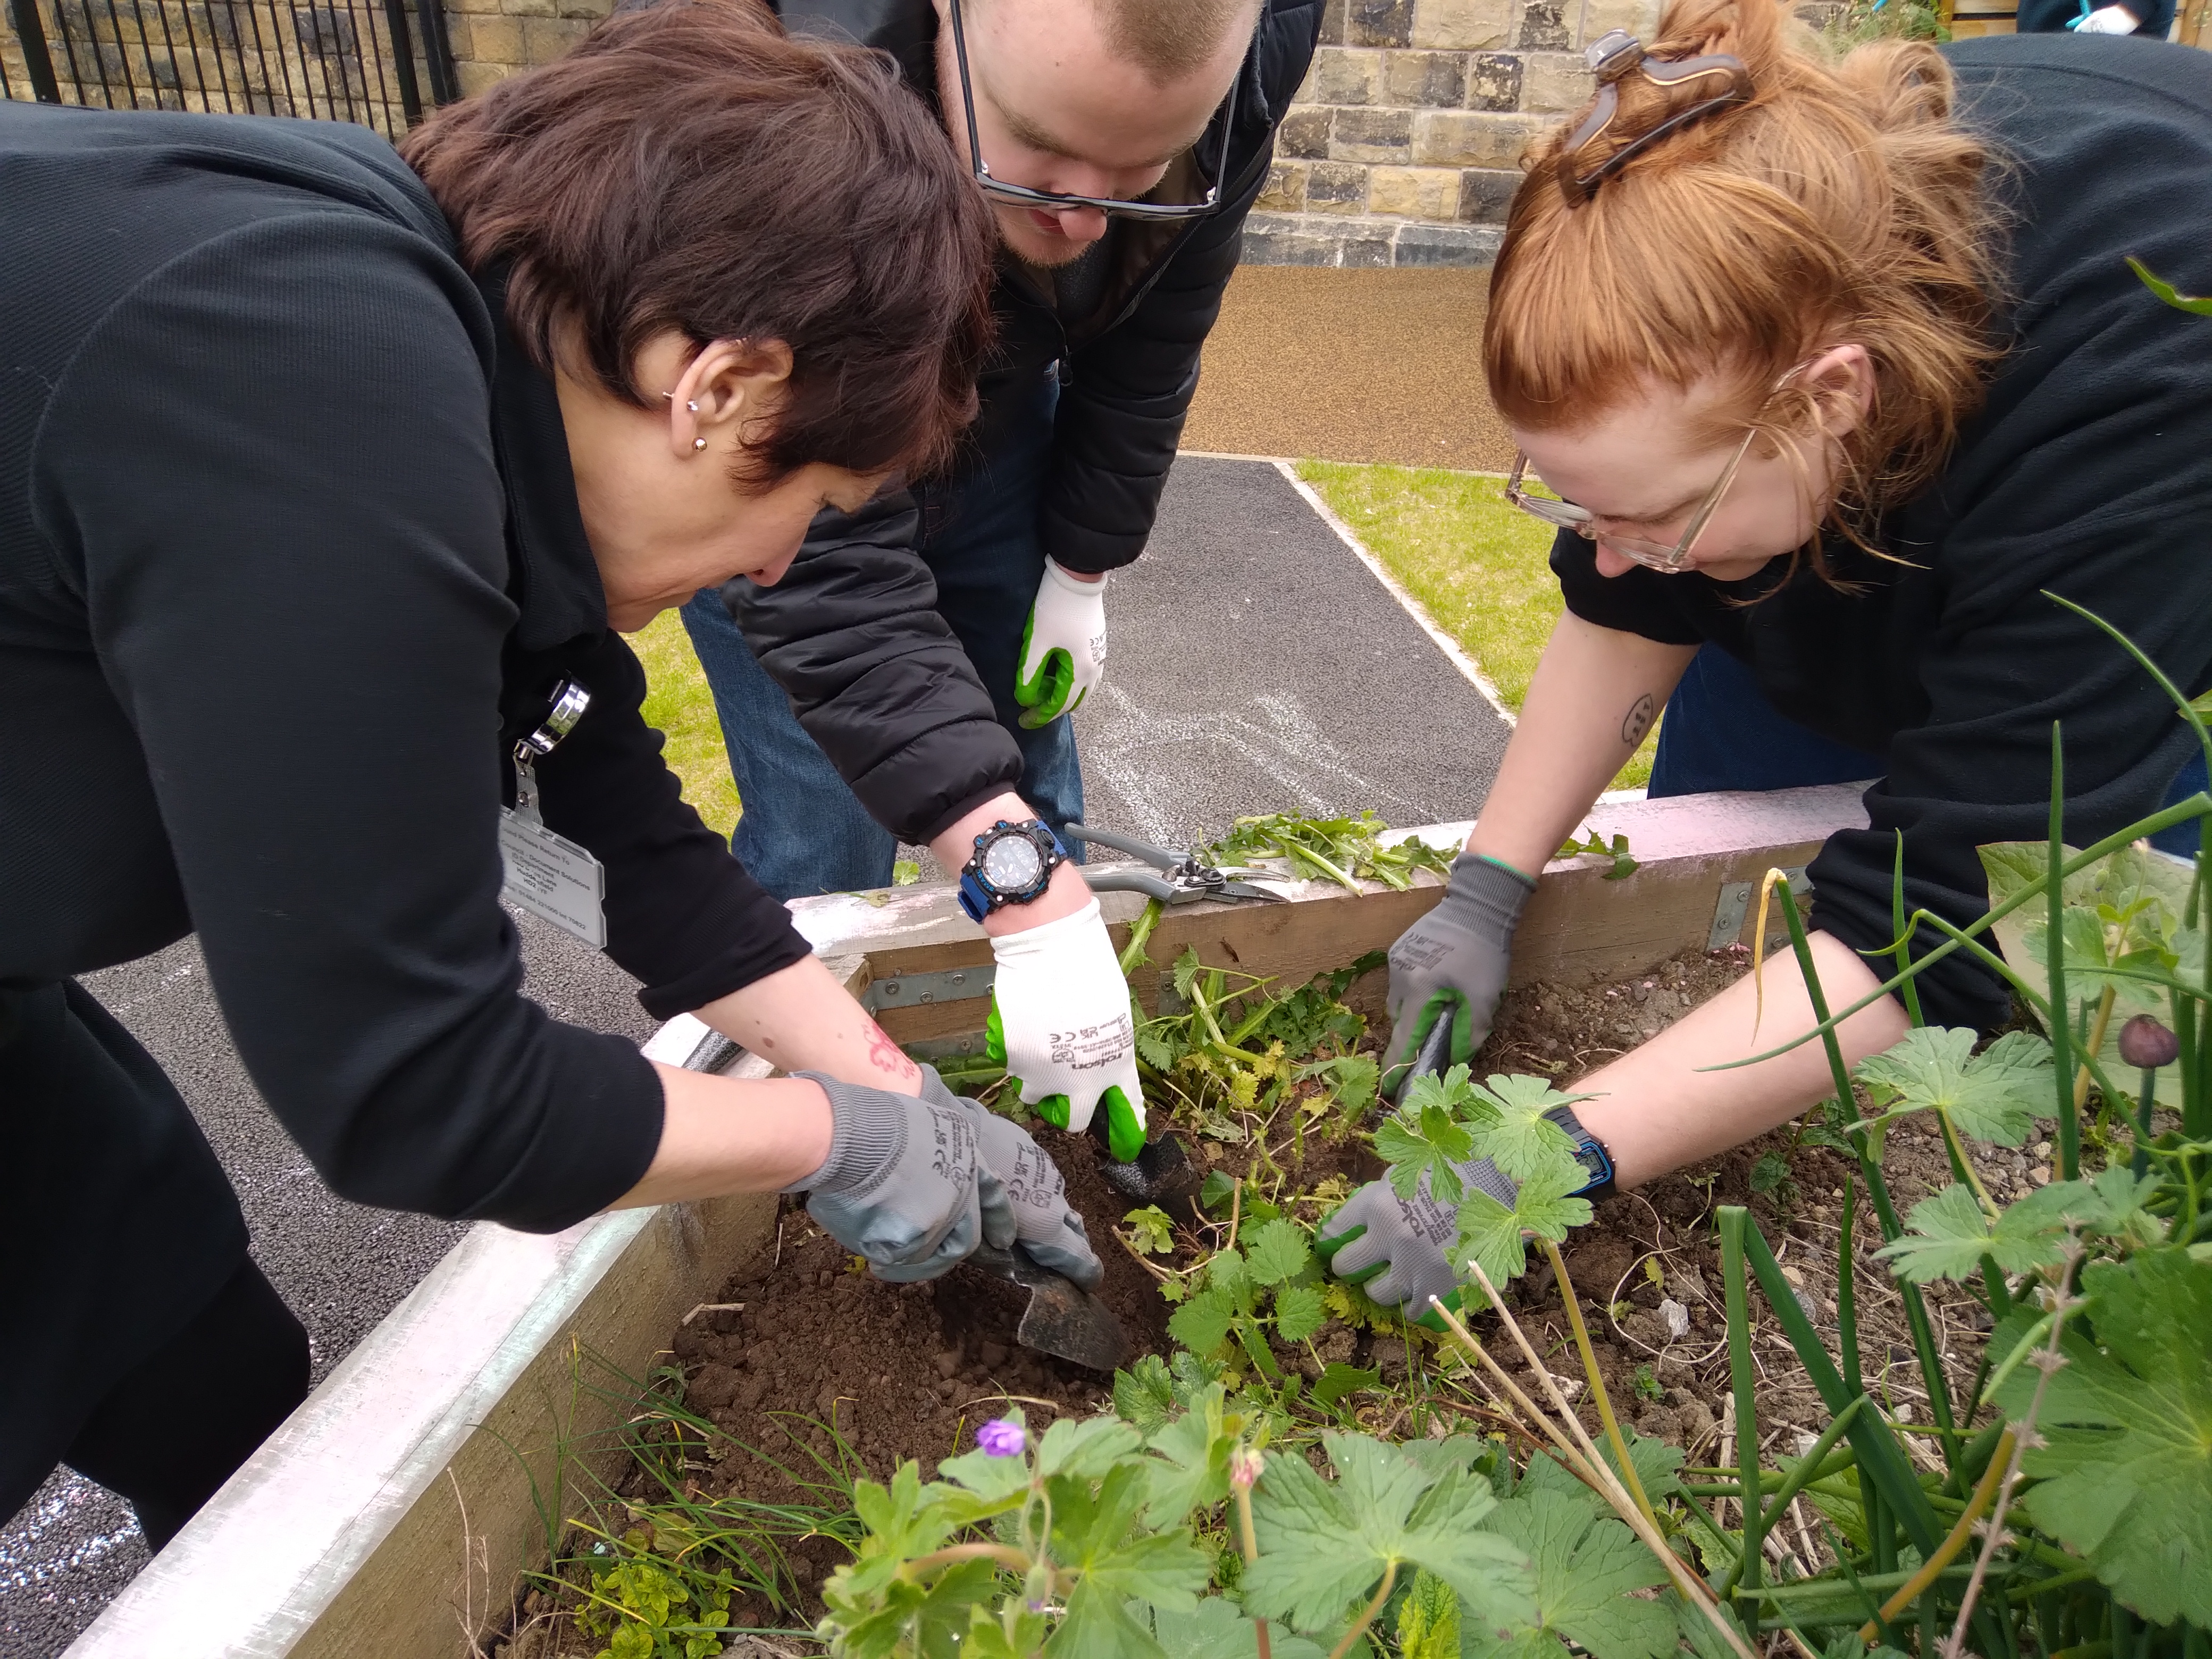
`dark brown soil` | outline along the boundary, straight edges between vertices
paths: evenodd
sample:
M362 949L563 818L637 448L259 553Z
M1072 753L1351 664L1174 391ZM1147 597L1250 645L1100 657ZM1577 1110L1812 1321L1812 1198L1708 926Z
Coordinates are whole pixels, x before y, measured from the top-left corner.
M1020 1348L1012 1336L1026 1293L968 1266L928 1285L891 1285L875 1279L793 1204L784 1211L775 1257L727 1285L719 1299L743 1310L702 1314L671 1341L688 1375L687 1401L729 1436L696 1477L696 1495L779 1503L820 1501L788 1472L819 1480L824 1462L883 1480L909 1457L925 1470L972 1443L975 1427L1019 1401L1033 1424L1107 1407L1111 1381ZM1747 1203L1818 1327L1833 1338L1839 1202L1850 1160L1784 1127L1715 1161L1607 1201L1564 1254L1610 1395L1640 1431L1683 1446L1693 1464L1734 1457L1719 1439L1729 1395L1715 1207ZM1736 978L1747 965L1740 949L1688 955L1628 981L1583 988L1538 984L1510 994L1476 1068L1550 1073L1564 1085L1648 1038ZM1115 1233L1133 1202L1102 1180L1092 1141L1040 1128L1107 1267L1102 1294L1141 1352L1164 1352L1167 1315L1152 1270ZM1261 1137L1239 1145L1188 1135L1194 1157L1266 1190L1277 1185L1259 1150L1282 1172L1281 1193L1324 1194L1292 1212L1304 1220L1379 1168L1363 1141L1297 1133L1291 1102ZM1862 1192L1857 1233L1859 1323L1867 1379L1901 1419L1926 1424L1929 1415L1894 1281L1869 1250L1880 1241ZM1826 1417L1772 1316L1753 1292L1760 1426L1771 1449L1793 1453ZM1531 1340L1562 1380L1580 1376L1552 1270L1540 1261L1507 1293ZM1940 1139L1914 1124L1892 1133L1885 1169L1900 1212L1951 1180ZM1928 1297L1955 1392L1971 1377L1986 1320L1965 1291L1939 1284ZM1322 1360L1376 1366L1390 1383L1425 1360L1401 1335L1330 1325L1313 1344ZM811 1589L847 1554L842 1545L827 1537L800 1541L791 1553L801 1588ZM2031 1158L2001 1153L1980 1168L1996 1196L2050 1178ZM1404 1431L1405 1400L1377 1394L1358 1415L1376 1432ZM1769 1152L1788 1160L1787 1181L1754 1194L1752 1174ZM737 1626L787 1624L793 1617L760 1606L732 1607ZM1662 1298L1686 1310L1688 1334L1670 1340ZM1314 1352L1282 1351L1284 1362L1317 1375Z

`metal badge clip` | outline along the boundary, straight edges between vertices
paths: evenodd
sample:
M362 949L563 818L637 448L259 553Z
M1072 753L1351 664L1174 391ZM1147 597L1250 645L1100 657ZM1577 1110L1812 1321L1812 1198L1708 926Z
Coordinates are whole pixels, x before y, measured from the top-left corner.
M515 813L532 823L541 822L534 772L534 762L551 753L570 732L589 707L592 696L587 688L573 679L563 678L554 688L550 710L538 726L516 742L512 754L516 779Z

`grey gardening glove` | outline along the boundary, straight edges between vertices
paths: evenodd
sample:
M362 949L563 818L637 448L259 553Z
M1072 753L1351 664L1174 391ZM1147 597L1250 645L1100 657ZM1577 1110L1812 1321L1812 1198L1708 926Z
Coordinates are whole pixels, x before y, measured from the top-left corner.
M1392 1067L1411 1062L1440 1017L1454 1013L1450 1054L1442 1057L1443 1066L1467 1062L1488 1036L1508 975L1514 931L1536 884L1517 871L1464 852L1454 861L1443 898L1400 936L1389 951L1388 1010L1393 1030L1383 1052Z
M1013 1221L1009 1232L1040 1266L1066 1277L1085 1290L1095 1289L1103 1278L1103 1267L1089 1244L1084 1220L1066 1201L1064 1175L1024 1129L976 1104L986 1193L994 1182L1002 1189ZM1004 1248L1009 1240L996 1235L987 1215L986 1231L994 1244Z
M1401 1198L1386 1180L1375 1180L1359 1188L1322 1224L1314 1247L1335 1278L1359 1285L1376 1303L1398 1307L1405 1319L1443 1328L1429 1304L1432 1295L1456 1311L1460 1278L1443 1255L1459 1236L1458 1205L1441 1203L1431 1195L1428 1174L1424 1173L1413 1198ZM1510 1209L1517 1197L1517 1184L1486 1158L1453 1165L1467 1192L1484 1191Z
M922 1066L924 1093L919 1098L848 1083L816 1072L797 1073L823 1087L833 1109L833 1142L829 1156L814 1175L785 1190L806 1192L808 1213L831 1236L867 1261L881 1279L905 1282L934 1278L969 1255L986 1234L1011 1237L1016 1231L1002 1183L985 1180L980 1160L981 1132L975 1103L951 1095L932 1066Z

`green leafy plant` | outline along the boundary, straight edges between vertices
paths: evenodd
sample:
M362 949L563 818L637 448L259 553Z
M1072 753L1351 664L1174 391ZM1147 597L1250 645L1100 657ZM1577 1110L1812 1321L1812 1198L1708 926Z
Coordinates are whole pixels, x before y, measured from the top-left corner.
M1446 876L1457 850L1432 848L1410 836L1384 842L1390 828L1370 811L1354 816L1321 820L1283 812L1237 818L1228 834L1205 850L1207 861L1218 866L1245 865L1263 858L1282 860L1291 874L1304 879L1326 879L1356 891L1361 882L1373 880L1396 890L1407 889L1415 871L1425 869Z
M702 1582L697 1573L681 1573L653 1553L649 1534L634 1528L605 1560L591 1563L591 1593L579 1617L586 1630L608 1642L594 1659L711 1659L723 1652L721 1635L727 1624L732 1586L726 1575Z
M1616 833L1607 840L1586 825L1584 829L1584 838L1579 841L1570 837L1553 856L1563 860L1587 854L1611 859L1613 867L1602 878L1607 881L1622 880L1633 874L1638 866L1638 861L1631 855L1629 838L1623 833Z
M1243 1248L1217 1250L1203 1265L1201 1287L1188 1294L1169 1322L1169 1334L1185 1348L1198 1355L1210 1355L1233 1337L1260 1372L1273 1382L1283 1375L1267 1345L1270 1333L1290 1344L1302 1341L1320 1331L1328 1316L1319 1281L1322 1276L1304 1229L1279 1215L1251 1230Z

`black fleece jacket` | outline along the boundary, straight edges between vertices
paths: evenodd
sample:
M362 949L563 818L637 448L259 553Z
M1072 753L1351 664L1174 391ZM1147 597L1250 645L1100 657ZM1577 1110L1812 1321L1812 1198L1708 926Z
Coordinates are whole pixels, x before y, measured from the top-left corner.
M1895 836L1904 836L1906 902L1964 926L1988 908L1978 845L2044 837L2048 811L2051 724L2063 724L2069 840L2084 846L2152 811L2196 744L2156 684L2101 632L2043 595L2057 592L2113 623L2192 696L2212 685L2212 324L2164 306L2124 263L2130 253L2187 293L2212 291L2212 57L2126 37L2041 36L1980 39L1943 48L1959 81L1965 120L2002 155L1996 185L2011 222L2001 329L2011 349L1939 481L1883 525L1879 542L1901 565L1831 543L1832 566L1860 590L1844 593L1803 570L1783 584L1775 570L1737 584L1636 569L1611 580L1595 574L1589 543L1563 533L1552 557L1571 611L1597 624L1682 644L1711 641L1747 663L1779 711L1837 741L1887 756L1888 773L1866 793L1870 827L1833 836L1813 865L1815 924L1861 950L1890 943ZM1925 1012L1940 1023L1985 1028L2005 1018L2010 1000L1999 978L1961 951L1922 976Z
M226 1021L258 1089L336 1191L364 1202L550 1231L592 1214L636 1182L659 1143L659 1080L630 1042L556 1022L523 995L515 931L499 902L498 807L513 792L506 755L566 674L595 697L571 737L538 767L545 820L605 864L609 955L641 980L653 1012L692 1009L806 954L788 919L684 804L641 713L643 673L608 622L579 515L556 393L502 326L499 287L471 280L434 200L386 143L363 127L243 117L98 112L0 102L0 980L34 985L132 958L197 932Z
M1116 221L1106 254L1113 264L1103 298L1088 316L1063 317L1028 271L1005 261L994 295L1000 341L980 385L982 404L964 465L986 466L1004 434L1001 420L1033 404L1017 393L1054 371L1061 379L1052 469L1040 509L1039 534L1047 555L1071 570L1097 574L1130 563L1143 551L1197 380L1200 355L1240 253L1243 222L1267 175L1274 132L1308 69L1320 25L1322 0L1267 0L1238 85L1234 131L1219 115L1196 149L1203 171L1223 179L1223 210L1189 226L1143 227ZM902 489L885 494L858 514L823 514L787 575L773 589L735 580L723 595L763 665L789 693L799 718L876 819L907 841L925 842L979 803L1017 785L1022 758L955 636L935 611L935 582L919 555L926 501ZM791 30L858 40L893 52L916 91L935 108L935 11L929 0L781 0L779 9ZM1172 171L1164 189L1195 191L1194 182Z

